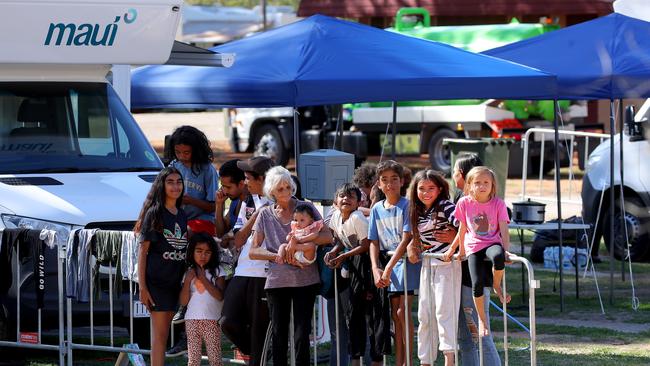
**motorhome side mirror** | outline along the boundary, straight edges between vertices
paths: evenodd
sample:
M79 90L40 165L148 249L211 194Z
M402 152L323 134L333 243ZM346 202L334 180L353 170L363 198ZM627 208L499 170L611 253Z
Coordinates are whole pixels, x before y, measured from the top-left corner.
M171 135L165 135L164 142L164 146L163 153L162 162L164 166L168 166L170 162L174 159L174 153L173 148L170 144Z
M636 111L634 105L630 105L625 108L624 119L625 125L627 129L627 133L629 137L631 142L638 141L644 139L642 128L640 123L635 122L635 117Z

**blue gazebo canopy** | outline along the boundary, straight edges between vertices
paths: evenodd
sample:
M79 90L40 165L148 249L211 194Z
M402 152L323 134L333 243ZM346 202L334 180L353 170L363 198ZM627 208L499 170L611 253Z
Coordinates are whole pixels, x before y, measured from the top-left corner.
M214 48L216 52L237 54L235 64L230 68L219 68L188 66L149 66L135 70L132 75L132 106L138 108L272 107L321 105L354 102L475 98L532 99L553 99L556 94L555 77L531 68L483 55L472 53L439 43L406 36L359 24L318 15L307 19Z
M616 13L610 15L484 52L486 54L539 69L557 76L559 99L612 99L650 97L650 23Z

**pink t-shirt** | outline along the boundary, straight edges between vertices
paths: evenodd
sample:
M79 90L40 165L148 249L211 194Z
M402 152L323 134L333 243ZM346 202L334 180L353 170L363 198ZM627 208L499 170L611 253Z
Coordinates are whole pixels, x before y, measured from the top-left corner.
M466 195L457 202L454 215L459 222L465 223L467 230L464 243L466 255L475 253L495 243L502 243L499 227L499 222L509 222L509 219L505 202L496 196L486 203L481 203Z

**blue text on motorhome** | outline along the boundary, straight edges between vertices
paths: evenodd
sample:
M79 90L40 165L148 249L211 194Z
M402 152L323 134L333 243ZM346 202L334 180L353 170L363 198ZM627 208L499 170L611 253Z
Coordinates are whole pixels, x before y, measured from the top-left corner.
M121 19L127 24L133 23L137 17L137 11L132 8L121 16L115 16L114 21L106 25L94 24L86 23L78 25L71 23L66 24L62 23L50 23L48 31L43 45L54 45L59 46L63 43L67 46L112 46L115 40L118 30Z

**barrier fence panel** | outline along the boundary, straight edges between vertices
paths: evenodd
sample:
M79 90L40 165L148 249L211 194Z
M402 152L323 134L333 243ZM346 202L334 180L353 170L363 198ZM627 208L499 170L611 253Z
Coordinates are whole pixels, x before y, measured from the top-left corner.
M50 233L54 247L44 250L55 250L57 279L58 327L58 335L57 344L49 344L43 343L42 334L42 309L38 308L36 317L37 323L36 340L31 332L22 332L21 321L21 286L23 282L23 277L21 271L20 251L25 242L20 239L16 241L14 249L15 250L14 263L15 268L12 274L16 293L16 341L0 340L0 347L10 347L54 351L58 352L59 365L63 366L65 361L65 348L63 322L63 278L64 274L63 265L63 261L65 257L65 253L62 247L58 242L56 238L56 234L48 230L37 230L42 236L44 232ZM45 261L45 256L48 256L47 251L42 253L43 258L32 258L33 261L41 260ZM32 273L34 282L39 280L37 273ZM6 229L0 229L0 238L4 232ZM6 249L11 252L11 248ZM39 270L47 271L43 268Z
M523 151L522 184L522 192L521 197L523 201L529 198L541 201L556 202L556 196L545 194L543 190L545 151L545 144L546 136L551 136L555 133L555 129L539 128L529 128L521 140ZM607 134L567 130L560 130L559 134L567 145L569 160L569 193L568 198L562 199L563 203L576 204L581 204L581 199L573 199L573 185L575 177L573 173L573 162L574 146L576 138L583 139L585 148L584 153L585 165L589 154L590 139L596 139L601 143L611 135ZM538 176L538 191L536 195L527 193L529 152L532 137L540 135L541 137L540 164Z
M539 288L539 281L535 279L533 265L525 258L509 253L509 261L516 263L521 263L525 268L528 276L529 290L529 311L530 363L531 366L537 365L536 346L536 325L535 302L535 289ZM507 323L508 319L507 308L507 304L503 304L504 340L504 350L505 366L509 364L508 328ZM443 253L423 253L423 258L429 258L444 259ZM479 361L481 366L483 365L483 341L478 341L479 351ZM406 324L405 328L408 332L408 325L411 317L411 313L406 302L407 309L405 319ZM404 274L405 279L404 288L405 298L408 294L408 289L406 279L406 275L407 271L405 269ZM506 278L505 273L502 281L503 287L503 293L507 295L506 288ZM458 346L456 341L454 350L456 363L458 363ZM410 355L407 347L407 366L410 361L408 356ZM459 255L455 254L452 260L459 260ZM395 254L393 252L388 252L389 257ZM405 256L403 260L408 260ZM430 270L430 268L425 268L425 270ZM430 350L433 352L438 350Z
M109 284L108 297L110 313L109 318L109 345L101 345L95 344L95 334L93 329L95 324L94 313L90 311L91 336L88 344L73 340L73 299L69 298L65 301L64 283L66 252L64 246L57 246L58 318L58 344L43 344L41 336L41 315L38 316L38 344L25 343L21 341L20 307L21 303L19 284L20 264L18 258L20 250L17 245L16 254L16 278L17 294L16 303L18 316L16 334L17 338L15 342L0 341L0 346L30 348L57 351L59 355L59 365L63 366L67 360L68 365L74 365L74 350L90 350L119 353L149 355L150 349L132 349L115 345L114 332L113 305L115 293L112 288L114 281L121 281L121 275L113 279L113 264L108 264L108 280ZM535 289L539 287L539 282L535 280L532 266L527 259L510 253L509 259L513 262L522 263L527 270L529 285L530 359L531 365L536 365ZM134 343L134 286L129 279L129 320L129 342ZM405 299L405 332L409 330L409 323L412 322L410 309L408 305L408 285L406 277L404 281ZM335 280L336 340L331 340L338 345L339 335L339 304L338 281ZM507 318L507 310L504 304L504 346L506 365L508 364ZM222 362L234 364L245 364L244 361L224 357ZM93 285L91 280L89 306L94 309ZM337 365L343 365L348 362L342 359L337 346ZM431 254L425 253L424 258L442 258L442 254ZM318 361L316 349L314 347L314 365ZM295 363L295 354L291 352L290 362ZM406 354L410 355L409 343L406 342ZM457 345L455 345L455 359L458 360ZM293 332L291 332L290 343L294 344ZM406 357L407 365L410 365L410 357ZM67 329L67 340L64 335ZM425 269L431 271L431 267ZM88 261L92 260L89 255Z

